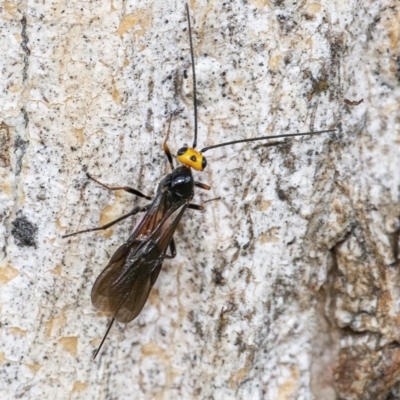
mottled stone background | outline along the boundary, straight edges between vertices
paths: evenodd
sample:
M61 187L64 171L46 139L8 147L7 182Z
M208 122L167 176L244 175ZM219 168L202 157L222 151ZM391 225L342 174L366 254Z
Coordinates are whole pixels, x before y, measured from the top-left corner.
M196 193L197 204L219 196L202 213L190 210L176 232L177 259L167 260L142 314L131 324L115 324L97 361L91 360L106 328L109 316L96 312L89 299L93 282L118 246L129 236L132 220L106 231L62 239L64 233L104 224L145 201L120 192L111 193L86 178L86 171L112 185L131 185L151 195L168 168L162 149L170 111L182 110L172 122L170 145L173 151L193 139L192 81L184 2L160 0L63 1L33 0L0 2L0 250L0 399L316 399L400 400L400 273L399 269L400 187L400 12L398 0L366 1L191 1L199 101L199 146L235 139L337 127L337 133L286 141L281 146L267 147L262 142L219 149L209 153L207 170L195 178L211 185L213 191Z

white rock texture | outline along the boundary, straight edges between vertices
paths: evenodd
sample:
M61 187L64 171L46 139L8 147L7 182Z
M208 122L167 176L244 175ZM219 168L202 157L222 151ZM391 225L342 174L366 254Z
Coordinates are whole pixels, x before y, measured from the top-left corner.
M129 185L151 195L169 168L161 146L167 130L169 112L181 110L173 120L169 145L173 151L193 140L192 79L184 2L153 0L69 1L8 1L0 3L0 385L0 399L265 399L269 400L400 399L400 386L400 4L397 0L365 1L291 1L279 0L191 1L199 103L199 147L231 140L277 134L336 128L336 133L285 141L282 145L269 147L263 142L227 147L208 152L208 168L195 178L212 186L211 192L197 191L195 200L199 205L212 198L203 212L189 210L175 235L178 253L174 260L166 260L146 306L134 322L114 326L98 359L91 361L110 317L95 310L90 301L91 286L118 246L128 238L134 219L106 231L62 239L62 234L103 224L146 202L123 192L109 192L86 178L87 171L110 185Z

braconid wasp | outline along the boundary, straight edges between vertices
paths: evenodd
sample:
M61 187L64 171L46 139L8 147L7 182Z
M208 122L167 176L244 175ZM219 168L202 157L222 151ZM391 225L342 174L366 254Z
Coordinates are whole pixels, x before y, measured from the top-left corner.
M162 179L153 198L144 194L138 190L126 186L118 187L112 187L100 182L88 174L89 178L111 191L124 190L136 196L151 200L150 204L140 207L134 207L132 211L109 223L100 227L80 231L65 235L64 238L87 232L104 230L121 221L140 212L145 214L138 220L128 240L117 249L107 265L96 280L91 292L91 299L93 304L98 310L111 313L111 320L104 336L94 356L98 354L115 320L126 324L136 318L141 311L158 276L163 262L165 258L173 258L177 255L173 235L186 209L203 210L202 206L191 203L194 196L194 186L208 191L211 187L195 180L192 174L192 170L203 171L207 164L206 159L203 154L212 149L242 143L291 137L316 135L335 131L330 130L302 133L285 134L230 141L206 147L200 151L196 150L197 142L197 113L196 80L189 8L186 3L186 10L188 25L193 81L194 137L192 147L183 147L178 150L176 157L181 165L174 167L173 157L167 144L170 131L172 116L170 116L167 134L163 144L163 148L172 171ZM270 145L278 145L283 142L277 142ZM166 254L169 247L171 254Z

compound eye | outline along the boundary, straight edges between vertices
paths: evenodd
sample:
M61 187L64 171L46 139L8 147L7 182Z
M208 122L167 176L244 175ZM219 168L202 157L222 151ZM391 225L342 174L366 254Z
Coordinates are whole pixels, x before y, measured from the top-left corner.
M203 155L202 164L202 169L204 170L205 169L207 165L207 161L205 157Z
M179 149L177 153L178 156L181 156L187 152L188 148L189 147L183 147Z

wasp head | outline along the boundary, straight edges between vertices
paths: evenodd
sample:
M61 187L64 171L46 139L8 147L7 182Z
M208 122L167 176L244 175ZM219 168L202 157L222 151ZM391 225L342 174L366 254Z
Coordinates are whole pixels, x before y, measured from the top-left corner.
M179 162L186 166L194 169L198 171L203 171L207 165L207 161L205 157L204 157L202 153L194 149L195 148L181 147L177 153L177 158Z

